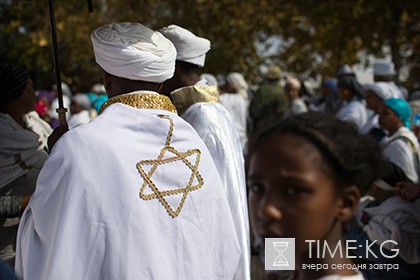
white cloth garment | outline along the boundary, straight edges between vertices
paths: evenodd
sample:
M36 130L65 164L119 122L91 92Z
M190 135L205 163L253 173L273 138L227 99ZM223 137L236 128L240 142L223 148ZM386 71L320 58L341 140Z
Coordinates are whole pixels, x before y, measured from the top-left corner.
M34 132L24 129L7 114L0 113L0 188L1 188L29 172L37 174L42 167L48 155L44 149L44 146L38 141L37 136Z
M248 109L247 102L240 93L226 93L219 96L221 104L226 108L230 115L234 123L239 136L243 152L246 154L248 144L247 129L247 125Z
M182 61L197 65L203 67L205 63L206 54L210 49L210 41L204 38L197 36L188 30L179 26L175 25L170 25L159 30L161 33L173 43L176 49L177 53L176 60Z
M91 119L90 117L90 113L88 110L84 110L76 114L74 114L69 118L68 125L69 129L73 129L78 126L84 124L88 123Z
M298 114L307 112L308 110L307 106L301 98L296 98L298 99L294 99L288 106L284 114L284 118L290 116L294 114Z
M336 113L336 117L341 120L344 121L350 122L356 125L360 132L363 128L363 127L367 122L367 111L364 104L360 101L355 99L340 107L342 108Z
M176 50L172 43L161 34L150 29L139 23L126 23L112 23L101 27L94 31L91 36L96 62L107 72L115 76L129 79L160 83L172 77L175 70L175 62Z
M420 165L419 161L420 157L418 140L412 131L406 127L402 127L393 134L393 135L389 137L385 137L381 142L383 149L383 153L386 159L394 163L402 169L407 177L415 183L418 182L419 166Z
M363 228L370 240L377 240L377 244L381 244L384 243L384 248L391 250L397 248L399 249L399 256L407 262L411 264L420 263L420 198L413 202L402 200L398 195L387 199L378 206L364 208L363 211L369 216L369 222ZM388 240L392 240L398 243L398 245L389 242L383 243Z
M31 111L31 112L25 115L24 116L24 122L27 128L36 133L38 138L38 141L43 148L47 147L47 144L48 138L51 134L53 130L52 129L50 125L45 121L39 117L38 113L34 111Z
M376 82L372 84L368 84L364 86L364 90L370 90L376 94L374 95L376 95L383 100L385 100L391 98L401 98L401 96L395 92L387 82Z
M400 98L400 96L396 94L386 82L374 82L376 83L364 85L364 91L369 90L373 92L377 96L384 101L385 100L391 98ZM369 133L372 129L376 128L380 128L378 121L379 117L377 116L379 115L372 111L370 116L369 111L370 110L367 110L368 114L368 118L366 123L360 130L360 134L365 134Z
M395 96L399 96L396 98L399 98L403 100L407 100L407 93L401 90L393 81L388 81L390 82L386 82L393 92Z
M66 133L55 145L39 177L36 190L22 217L17 239L16 273L24 279L58 279L62 280L71 279L107 280L124 279L210 279L232 279L239 263L241 251L226 196L216 168L208 150L193 128L174 113L161 109L140 109L118 103L108 106L100 115L90 122ZM168 209L176 210L178 206L182 208L178 216L172 217ZM184 189L173 196L169 192ZM170 120L173 120L173 134L171 130Z
M174 104L178 109L177 100L190 98L191 102L187 105L189 107L180 116L185 120L195 129L206 145L212 156L222 180L226 197L227 197L237 233L240 241L242 252L241 261L234 279L241 280L245 280L250 279L250 250L249 229L247 199L244 162L240 140L234 124L228 112L220 103L216 102L218 96L217 87L199 86L193 86L179 89L172 93ZM210 94L216 98L208 102ZM184 108L185 102L180 102Z

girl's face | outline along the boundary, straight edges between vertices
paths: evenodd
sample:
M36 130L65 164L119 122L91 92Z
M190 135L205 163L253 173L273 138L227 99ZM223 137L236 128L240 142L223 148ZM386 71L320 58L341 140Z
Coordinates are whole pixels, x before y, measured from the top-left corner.
M338 95L341 100L345 101L349 101L353 98L353 94L351 90L347 88L338 88Z
M387 130L391 134L393 133L400 128L403 124L400 118L395 114L393 110L391 110L388 106L384 105L382 105L380 110L379 117L379 124L381 128Z
M303 138L292 134L272 136L256 149L251 157L248 180L250 190L249 203L250 201L251 222L255 236L261 245L264 246L264 238L295 238L297 256L304 254L308 249L308 244L304 240L324 240L334 224L342 204L335 191L335 187L331 172L324 163L320 153L315 146Z
M291 84L286 84L285 88L285 92L288 99L289 100L291 101L299 97L299 88L298 88Z

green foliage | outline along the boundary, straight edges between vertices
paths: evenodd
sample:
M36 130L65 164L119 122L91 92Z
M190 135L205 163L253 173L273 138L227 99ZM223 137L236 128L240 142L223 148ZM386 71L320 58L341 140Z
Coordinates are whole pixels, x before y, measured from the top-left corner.
M419 64L419 52L420 44L419 35L420 1L400 0L331 0L317 1L301 0L297 1L287 0L221 0L215 1L193 0L151 0L147 1L125 0L93 0L95 12L88 14L86 1L80 0L54 0L62 79L75 90L86 91L93 84L101 80L101 72L94 60L89 34L100 25L114 21L137 21L155 29L174 23L189 29L198 35L208 38L212 43L212 50L208 54L204 71L216 74L224 74L234 71L243 72L250 81L258 81L260 65L276 63L289 72L300 74L301 78L334 76L340 64L353 64L361 61L358 55L361 51L378 56L385 56L383 46L389 46L394 62L398 68L405 65L415 69ZM53 63L48 12L48 1L2 0L0 4L0 61L21 65L30 70L37 88L49 88L54 81Z

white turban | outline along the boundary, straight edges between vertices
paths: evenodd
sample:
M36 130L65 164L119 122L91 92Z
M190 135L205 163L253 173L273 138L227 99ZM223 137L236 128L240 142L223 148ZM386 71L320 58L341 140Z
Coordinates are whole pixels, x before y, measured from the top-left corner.
M370 90L376 94L374 95L376 95L383 100L385 100L391 98L398 98L394 93L391 87L385 82L376 82L373 84L368 84L364 86L365 91L366 90Z
M171 25L161 29L160 32L174 44L177 51L177 60L186 62L197 65L203 67L205 63L206 54L210 49L210 41L202 37L198 37L188 30L176 25Z
M161 34L150 29L139 23L129 23L113 23L100 27L91 34L91 38L96 61L104 70L112 75L133 80L138 80L159 83L163 82L171 78L174 74L175 66L176 50L172 43Z

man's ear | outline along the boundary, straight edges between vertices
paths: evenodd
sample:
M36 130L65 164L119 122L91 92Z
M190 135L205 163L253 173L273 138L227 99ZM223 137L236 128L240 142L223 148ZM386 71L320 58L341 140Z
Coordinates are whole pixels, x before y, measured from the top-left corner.
M355 186L352 186L345 188L340 195L339 207L338 211L338 215L337 217L340 221L345 222L351 219L356 210L359 205L360 197L360 193L359 189Z

